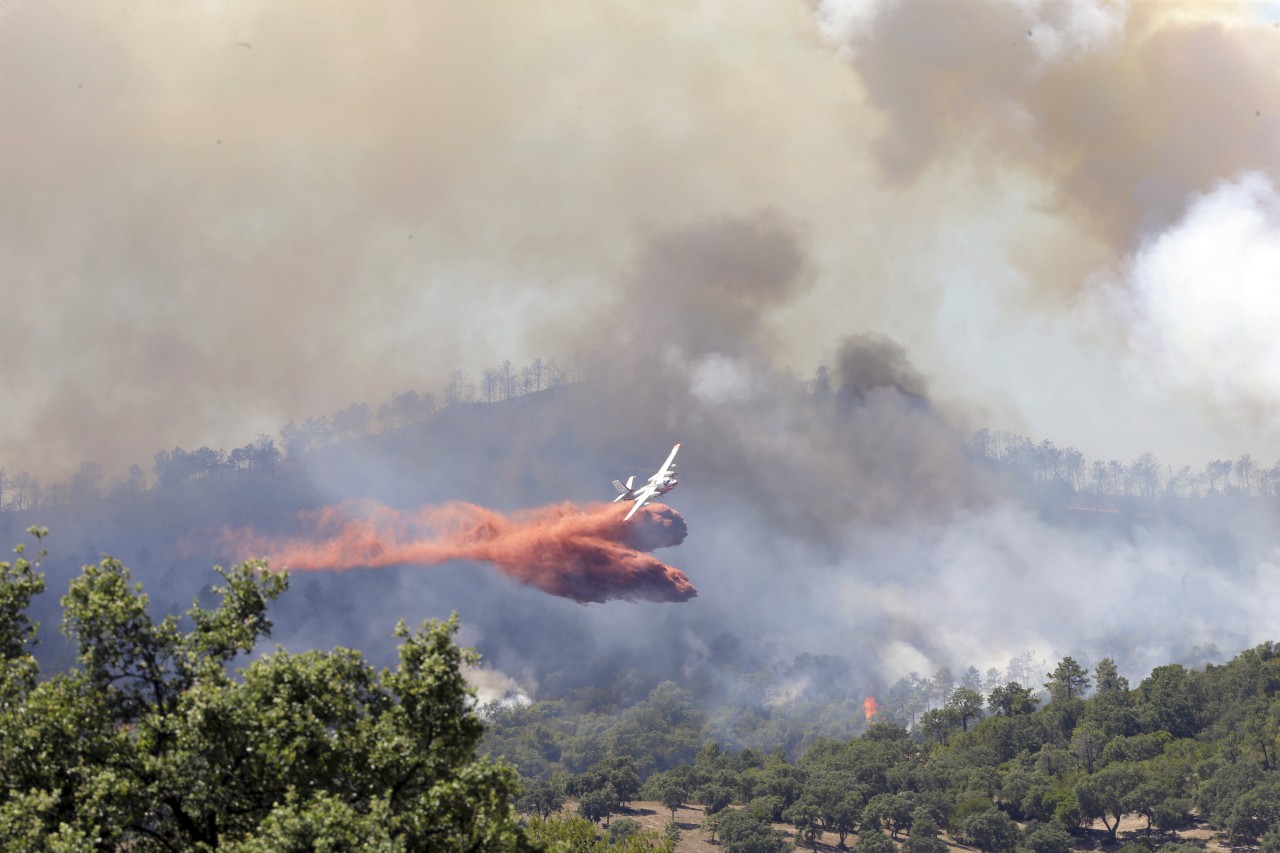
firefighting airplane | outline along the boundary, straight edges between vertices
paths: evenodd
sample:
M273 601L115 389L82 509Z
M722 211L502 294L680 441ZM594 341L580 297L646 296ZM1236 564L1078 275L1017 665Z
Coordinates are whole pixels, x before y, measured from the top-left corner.
M677 442L659 471L649 478L646 484L638 488L633 487L635 476L629 476L625 484L618 480L613 480L613 485L619 493L614 502L626 499L634 501L634 504L623 520L628 520L643 506L675 488L678 483L674 459L681 445Z

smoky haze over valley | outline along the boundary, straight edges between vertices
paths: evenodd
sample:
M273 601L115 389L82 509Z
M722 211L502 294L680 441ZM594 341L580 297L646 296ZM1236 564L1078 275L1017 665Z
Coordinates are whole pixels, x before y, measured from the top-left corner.
M669 498L688 523L688 539L658 557L686 574L699 594L685 603L581 605L514 582L483 562L297 574L278 610L275 638L291 648L347 644L385 655L393 622L461 612L464 640L485 653L492 683L534 694L549 674L640 665L679 679L729 655L743 671L823 654L841 659L852 694L916 669L1003 667L1013 655L1115 657L1128 672L1276 638L1280 606L1272 499L1203 499L1113 513L1067 509L1075 498L1031 485L975 454L970 436L988 426L1128 463L1149 450L1172 470L1251 452L1264 467L1279 457L1280 103L1280 12L1274 4L1047 2L843 2L460 4L384 2L324 11L306 3L165 7L10 0L0 13L0 285L9 321L0 463L54 481L96 461L112 480L164 448L235 447L284 425L412 388L439 394L460 367L474 390L485 365L553 357L573 381L496 403L450 404L429 420L297 453L261 482L216 477L81 508L4 512L12 541L27 523L49 524L53 598L75 566L108 550L135 567L159 606L184 606L229 554L213 534L224 525L287 535L299 512L363 498L404 510L462 500L506 512L561 502L608 500L613 477L646 476L679 440L681 485Z

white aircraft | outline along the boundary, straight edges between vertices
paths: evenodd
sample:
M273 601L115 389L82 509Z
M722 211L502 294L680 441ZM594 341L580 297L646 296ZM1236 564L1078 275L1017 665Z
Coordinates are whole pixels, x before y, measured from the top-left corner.
M681 446L677 442L659 471L649 478L646 484L638 488L634 487L635 476L629 476L625 484L618 480L613 480L613 485L619 493L614 502L626 499L634 501L634 505L627 514L624 520L629 520L638 509L675 488L678 484L674 459Z

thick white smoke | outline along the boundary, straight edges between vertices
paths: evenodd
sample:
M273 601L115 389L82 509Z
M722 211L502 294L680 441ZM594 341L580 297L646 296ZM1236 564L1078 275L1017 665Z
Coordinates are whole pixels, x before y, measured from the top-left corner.
M1152 520L1118 528L1108 514L1078 509L1075 523L1051 524L1024 507L1002 504L959 515L944 524L858 532L850 545L860 558L844 563L842 577L833 580L832 599L873 627L886 679L898 677L911 667L929 675L928 666L973 664L1002 669L1012 656L1027 648L1049 662L1068 654L1093 661L1110 656L1140 678L1153 666L1180 659L1195 647L1216 647L1227 654L1274 637L1280 629L1280 584L1274 571L1279 553L1272 546L1238 563L1221 553L1212 553L1209 541L1165 521ZM892 576L875 570L874 566L895 566Z
M1166 390L1220 408L1223 418L1252 417L1268 428L1280 422L1280 220L1280 193L1272 179L1253 171L1193 199L1184 216L1168 228L1146 240L1128 265L1123 284L1112 303L1129 329L1134 358L1129 367L1136 375L1160 383Z

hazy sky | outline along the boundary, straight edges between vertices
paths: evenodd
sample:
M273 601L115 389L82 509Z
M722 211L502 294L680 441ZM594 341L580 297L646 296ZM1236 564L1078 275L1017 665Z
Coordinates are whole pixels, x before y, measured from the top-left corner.
M485 2L193 2L177 4L0 0L0 298L6 323L0 465L55 477L93 458L114 472L167 446L237 446L286 422L408 388L440 388L452 369L575 355L617 341L662 356L669 330L697 336L671 314L684 305L752 314L753 346L802 375L833 359L844 335L876 331L901 343L935 395L985 423L1127 461L1146 449L1175 464L1249 452L1270 465L1280 454L1280 14L1275 3L827 0ZM749 221L796 236L791 254L726 259L714 288L649 289L678 235ZM788 264L787 290L747 299L734 289L755 262ZM601 328L600 317L622 318L626 328Z

